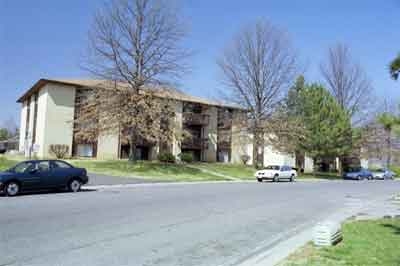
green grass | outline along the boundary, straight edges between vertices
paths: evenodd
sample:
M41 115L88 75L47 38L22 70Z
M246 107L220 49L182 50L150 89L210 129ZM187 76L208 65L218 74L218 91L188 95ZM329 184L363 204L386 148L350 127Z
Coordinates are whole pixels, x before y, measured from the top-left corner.
M332 247L318 249L309 244L293 254L284 262L279 266L335 266L339 265L360 266L373 266L377 265L384 266L389 266L400 265L400 219L379 219L381 220L349 222L343 225L343 241L336 246Z
M141 161L132 164L125 160L99 160L78 159L74 160L66 160L78 167L84 167L90 172L114 176L131 177L140 177L164 181L193 181L228 180L230 179L219 175L227 176L243 180L253 180L255 171L253 167L240 164L210 163L173 164L166 164L157 162ZM0 170L4 170L25 159L20 156L0 156ZM304 174L298 177L301 179L310 178L336 179L341 177L331 173L317 173L316 176L309 174Z
M3 156L0 156L0 171L3 171L8 169L15 165L20 160L11 159L7 157Z
M218 180L216 181L226 180L225 178L214 175L208 173L204 173L200 170L180 164L168 164L156 162L139 161L135 163L130 163L125 160L112 160L108 161L92 160L69 160L74 166L86 168L89 172L114 176L131 177L141 177L163 181L203 181Z
M252 167L241 164L237 164L215 163L198 163L196 164L191 164L195 167L218 173L223 175L230 176L235 178L247 180L249 179L253 180L254 178L254 174L256 170Z
M299 177L297 178L304 179L309 179L313 178L324 179L333 180L338 179L342 179L342 178L338 173L326 172L318 172L316 173L305 173L299 174Z

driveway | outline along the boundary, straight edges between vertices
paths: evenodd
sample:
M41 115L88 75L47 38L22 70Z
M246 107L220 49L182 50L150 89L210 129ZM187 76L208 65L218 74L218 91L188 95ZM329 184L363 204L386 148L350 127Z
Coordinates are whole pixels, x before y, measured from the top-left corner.
M0 265L33 265L49 266L57 265L70 266L74 265L109 266L140 265L203 266L235 265L251 254L270 248L297 231L344 208L361 204L377 198L384 199L400 191L400 182L394 181L373 182L333 181L328 182L268 183L170 184L151 186L141 186L130 188L114 188L74 194L68 193L29 195L12 198L0 197Z

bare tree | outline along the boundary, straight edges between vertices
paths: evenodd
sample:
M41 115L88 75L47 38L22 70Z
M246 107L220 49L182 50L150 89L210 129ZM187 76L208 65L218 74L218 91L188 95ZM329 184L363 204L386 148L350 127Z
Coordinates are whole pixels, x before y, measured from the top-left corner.
M229 46L225 50L222 57L217 62L223 77L223 83L226 88L225 94L230 98L228 99L248 109L249 113L249 121L248 125L254 136L253 145L253 158L254 164L258 167L262 166L264 161L264 138L268 133L268 121L282 100L293 81L296 73L296 57L287 36L283 31L267 22L259 22L240 31Z
M129 136L128 141L130 145L130 159L135 161L135 151L137 142L149 136L153 140L163 136L163 130L158 130L163 124L160 120L166 108L165 101L161 101L159 96L166 93L161 92L168 82L179 78L186 68L185 60L189 54L181 45L182 41L186 34L184 23L179 15L176 7L172 6L170 1L164 0L113 0L96 14L93 25L89 33L89 46L87 59L83 67L97 77L110 81L106 87L102 83L101 90L93 89L95 96L85 98L92 101L81 109L98 116L99 120L93 130L88 126L93 118L91 115L81 115L82 120L85 116L89 121L81 121L81 129L85 127L88 136L94 137L102 132L119 130ZM171 115L168 110L166 116Z
M350 115L354 124L357 124L363 121L367 116L367 111L371 104L372 85L366 74L360 64L356 63L351 56L349 48L342 44L337 44L337 45L329 49L326 61L320 65L320 71L332 95L336 98L338 102Z

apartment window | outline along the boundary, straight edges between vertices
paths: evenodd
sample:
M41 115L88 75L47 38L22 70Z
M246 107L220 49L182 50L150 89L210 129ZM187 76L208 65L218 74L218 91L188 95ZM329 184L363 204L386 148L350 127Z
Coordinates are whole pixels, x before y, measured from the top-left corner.
M91 144L78 144L77 147L77 154L75 154L79 157L93 157L93 145Z

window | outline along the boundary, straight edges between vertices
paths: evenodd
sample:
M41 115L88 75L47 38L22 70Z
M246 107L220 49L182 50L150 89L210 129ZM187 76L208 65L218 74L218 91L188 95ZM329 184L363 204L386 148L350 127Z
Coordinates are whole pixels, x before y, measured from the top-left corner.
M37 167L38 171L42 172L49 171L50 167L50 165L49 161L42 161L37 163Z
M19 164L18 164L14 167L13 172L18 173L24 173L32 169L34 169L34 163L30 162L23 162Z
M269 170L278 170L281 168L278 166L268 166L264 169Z
M60 161L54 161L53 163L53 167L56 168L72 168L72 166L64 162Z
M90 144L78 144L77 147L77 156L80 157L93 157L93 146Z

